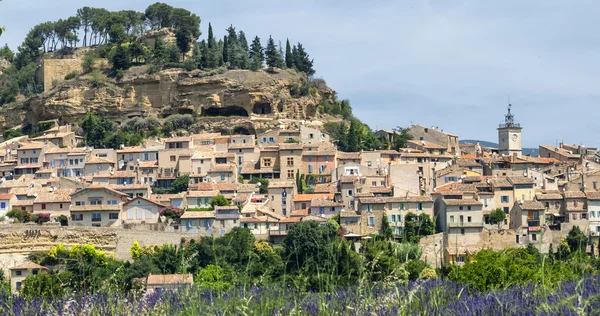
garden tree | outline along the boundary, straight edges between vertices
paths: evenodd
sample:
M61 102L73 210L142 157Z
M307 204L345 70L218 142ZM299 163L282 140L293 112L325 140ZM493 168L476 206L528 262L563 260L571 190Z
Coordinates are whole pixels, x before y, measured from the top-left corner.
M389 224L388 217L385 215L383 215L382 224L382 234L386 240L391 240L394 236L394 234L393 230Z
M116 75L119 70L125 70L131 67L131 57L128 49L122 44L117 45L114 53L110 59L112 65L111 70Z
M172 183L171 186L171 193L176 194L178 193L187 191L188 189L190 179L189 175L178 176Z
M285 59L285 63L287 68L293 68L294 66L294 57L293 57L291 48L290 44L289 39L286 39L286 44Z
M393 129L394 133L392 137L392 142L393 142L390 147L394 150L398 150L401 148L406 148L408 140L412 140L412 136L409 133L409 129L400 127L399 126Z
M297 46L294 46L295 50L293 48L292 53L294 61L294 65L298 71L303 72L310 78L314 75L315 71L313 68L313 60L309 58L308 53L304 49L301 43L298 43Z
M274 41L271 36L270 36L267 42L266 50L265 51L266 63L270 70L271 72L275 67L279 66L279 60L277 48Z
M90 51L84 54L82 61L82 69L84 74L88 73L92 71L95 65L96 60L96 56L94 52Z
M255 71L257 71L261 69L263 65L264 55L263 49L261 44L260 39L257 35L252 42L251 46L250 47L250 70Z
M419 260L411 260L406 263L405 268L408 273L408 277L409 281L414 281L420 278L421 274L425 268L428 268L429 266L426 262Z
M215 196L210 200L211 209L214 209L216 205L217 206L226 206L230 204L230 201L226 199L223 195L220 194Z
M264 178L255 178L257 177L253 178L248 182L251 184L256 184L260 183L259 192L261 194L267 194L268 190L269 182L269 180Z
M55 271L50 271L48 272L40 273L36 275L29 274L23 282L23 287L20 293L26 298L31 299L35 297L56 298L63 298L66 289L62 286L65 284L71 279L72 275L68 272L59 273Z
M115 129L115 124L109 120L104 117L100 117L89 111L82 120L80 125L84 131L87 144L92 147L97 148L107 148L107 139Z
M233 267L238 271L242 271L247 266L253 255L255 237L249 229L240 227L234 227L221 238L215 239L215 253L220 254L216 259L217 264L221 266L229 265Z
M188 11L184 9L177 8L173 9L171 17L174 28L175 26L176 43L183 57L185 58L185 54L190 50L192 44L201 34L199 27L200 23L200 18L194 14L192 14Z
M588 238L581 230L578 226L573 226L565 239L571 253L579 252L585 252L586 250Z
M403 240L410 242L417 242L424 236L431 235L435 233L435 225L428 214L422 213L418 215L410 212L405 215L405 226L403 232Z
M177 220L182 216L184 212L182 210L175 206L169 206L160 210L159 213L160 216L163 216L168 219L172 219Z
M232 282L232 277L233 271L225 271L221 266L211 264L200 270L196 276L197 284L202 288L208 289L214 291L224 291L228 290L231 286Z
M54 219L55 221L60 223L61 226L68 226L68 217L64 215L60 215Z
M174 115L170 115L163 123L162 131L164 135L168 137L173 132L179 130L187 130L192 126L194 122L194 117L190 114L176 114Z
M217 48L218 66L219 67L223 66L224 64L222 57L223 45L223 41L221 40L219 40L217 44Z
M169 5L164 3L157 2L147 7L145 11L145 16L147 24L153 29L162 28L171 26L171 15L174 8Z
M501 209L500 208L496 208L495 210L491 212L489 218L489 222L492 224L498 224L498 228L500 228L502 224L503 224L506 217L506 216L505 212Z
M32 215L28 211L24 210L16 209L16 208L6 213L6 217L16 219L17 221L21 223L25 223L31 221Z

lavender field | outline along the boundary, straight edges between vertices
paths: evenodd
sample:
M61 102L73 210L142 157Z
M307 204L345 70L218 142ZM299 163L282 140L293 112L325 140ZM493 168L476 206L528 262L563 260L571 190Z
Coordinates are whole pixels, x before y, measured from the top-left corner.
M82 296L77 295L55 300L38 298L27 300L19 296L1 295L0 300L0 314L23 315L401 315L592 315L600 312L600 275L589 275L578 281L565 282L550 291L532 284L515 286L501 290L481 292L451 281L430 280L383 287L358 286L352 289L342 289L326 293L303 293L286 290L280 287L254 288L239 288L225 292L214 292L197 288L178 291L160 291L137 298L104 295Z

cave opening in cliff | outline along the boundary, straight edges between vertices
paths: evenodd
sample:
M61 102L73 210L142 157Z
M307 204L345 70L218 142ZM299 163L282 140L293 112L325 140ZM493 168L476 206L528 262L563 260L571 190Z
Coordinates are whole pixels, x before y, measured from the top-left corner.
M181 109L177 109L177 113L180 114L189 114L193 115L194 112L193 109L185 108L179 108Z
M272 112L272 108L270 104L268 103L255 103L253 107L253 113L256 114L271 114Z
M238 106L229 106L225 107L211 107L203 110L203 116L226 116L224 117L233 116L243 116L247 117L249 116L247 111L243 108Z
M240 135L254 135L255 132L253 128L247 128L239 126L235 128L234 127L233 134Z

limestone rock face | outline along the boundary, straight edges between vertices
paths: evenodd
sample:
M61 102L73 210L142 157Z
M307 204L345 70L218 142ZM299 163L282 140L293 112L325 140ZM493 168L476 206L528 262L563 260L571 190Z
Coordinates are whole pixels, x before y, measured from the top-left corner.
M301 76L293 71L279 70L273 73L262 71L232 70L219 74L207 76L205 72L197 70L188 72L180 69L168 69L152 75L141 69L132 69L119 81L110 81L99 87L92 87L84 76L77 80L65 81L44 94L32 97L11 107L0 108L0 126L3 130L23 123L32 125L38 121L57 118L63 123L73 123L90 111L104 115L116 122L121 122L129 118L139 116L164 118L173 114L192 114L196 117L198 131L232 131L239 127L244 131L256 132L280 126L283 122L305 120L309 122L317 118L317 107L323 97L332 99L335 92L328 88L321 87L312 95L294 98L290 94L291 86L300 84Z
M10 62L3 58L0 58L0 75L2 74L4 70L10 66Z

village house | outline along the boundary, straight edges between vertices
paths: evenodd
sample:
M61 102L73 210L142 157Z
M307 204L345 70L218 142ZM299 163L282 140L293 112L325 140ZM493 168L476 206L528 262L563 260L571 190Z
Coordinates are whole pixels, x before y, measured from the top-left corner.
M168 207L162 204L144 197L138 196L127 202L123 203L122 213L120 217L123 224L136 223L154 223L158 222L159 216L159 212L163 209Z
M271 211L284 217L289 216L294 209L294 201L296 194L296 183L292 181L282 181L276 182L274 181L269 183L267 194L270 198L269 202Z
M36 264L32 262L26 262L26 263L10 268L10 273L11 291L14 293L18 293L22 290L24 281L29 275L37 275L44 272L48 270L46 267Z
M45 156L45 152L57 146L52 143L28 142L19 143L19 147L17 150L17 165L14 169L14 176L18 177L24 174L33 174L40 169L43 165Z
M586 231L588 227L588 212L586 202L586 194L581 191L564 191L563 194L564 200L562 212L564 215L567 222L572 225L576 225L580 227L583 231Z
M58 189L51 188L48 190L41 190L37 193L33 202L33 213L36 214L44 213L49 214L51 218L55 218L63 215L67 217L70 215L69 211L71 199L70 194L74 191L70 190Z
M337 167L342 166L347 164L360 165L361 163L361 152L343 152L339 151L338 150L336 160L337 158Z
M149 198L151 193L151 189L150 185L146 184L140 184L129 183L125 184L112 185L111 187L116 190L125 194L131 199L135 197L142 197Z
M188 233L197 234L204 236L209 236L213 235L214 228L215 224L215 211L188 211L183 214L180 219L181 221L181 229Z
M15 206L15 202L17 201L17 196L11 193L0 193L0 217L4 217L8 211L13 210L11 209Z
M598 242L600 239L600 192L596 191L590 191L586 192L587 206L589 222L589 230L592 242Z
M192 191L188 191L186 196L187 204L188 209L202 209L206 210L211 207L210 203L212 198L220 194L220 192L216 190L204 191L198 191L194 190Z
M106 227L120 224L120 216L123 204L128 201L127 195L123 193L106 186L96 185L91 185L70 195L71 196L71 204L70 208L71 220L70 225L77 226L100 227Z
M279 146L280 176L280 178L290 181L293 181L298 173L300 172L302 165L302 159L303 147L301 144L293 143L284 143Z
M296 194L294 198L293 197L294 206L293 210L307 210L311 208L311 203L313 199L320 198L332 200L334 199L334 194Z
M109 172L114 169L115 163L112 161L105 158L99 157L90 157L84 162L84 174L87 175L93 176L97 173L104 173Z
M336 152L336 148L330 145L318 144L320 145L303 145L302 162L300 172L305 175L313 175L318 183L326 183L331 181L331 173L336 167L336 162L335 158Z
M193 276L190 272L189 274L164 274L166 275L149 274L147 278L146 285L146 293L151 293L158 289L165 290L172 290L186 288L190 288L194 285Z
M337 214L343 209L343 204L338 203L331 199L321 198L313 198L310 204L310 208L308 214L311 215L318 216L326 218L330 218Z
M447 152L451 154L456 154L459 150L459 141L458 136L443 132L443 130L439 130L437 127L433 127L429 128L419 125L412 125L409 129L408 133L412 136L413 140L422 141L439 145L440 146L445 147Z
M517 201L511 211L510 228L517 231L516 238L516 243L523 245L540 243L545 223L545 215L544 217L545 207L540 201Z

